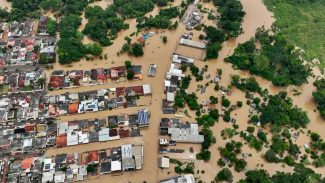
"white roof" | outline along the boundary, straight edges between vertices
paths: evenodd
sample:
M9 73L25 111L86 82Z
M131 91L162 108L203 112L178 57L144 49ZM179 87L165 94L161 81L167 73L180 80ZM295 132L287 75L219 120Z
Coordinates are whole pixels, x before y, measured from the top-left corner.
M44 172L42 175L42 183L53 182L54 173L48 172Z
M168 158L163 157L159 158L159 164L160 168L169 168L169 158Z
M175 97L173 92L167 92L167 101L172 102L174 102L174 99Z
M32 145L33 140L31 139L25 139L23 142L23 147L31 147Z
M143 90L144 94L151 94L151 88L150 84L144 84L143 86Z
M181 38L180 43L180 44L189 46L202 49L206 48L206 44L201 42L194 41L187 39Z
M87 175L87 172L86 165L80 165L79 167L79 171L78 175Z
M121 162L119 161L112 161L111 164L111 169L112 173L114 171L121 171L122 167L121 166Z
M66 134L68 129L68 122L59 122L61 123L57 123L57 130L58 128L57 133L58 135L62 134Z
M61 171L57 172L55 172L55 176L54 179L55 183L64 183L65 181L65 173L64 173Z
M78 141L79 143L83 143L84 144L89 143L89 136L88 138L89 134L88 133L84 133L81 131L79 131L78 134Z
M77 145L78 143L78 134L76 133L68 133L67 136L67 146Z
M171 81L167 80L165 80L164 83L165 87L169 87L171 85Z
M183 62L188 63L194 63L194 59L192 58L186 57L181 55L175 54L173 56L173 62L175 63L179 63L179 64Z
M126 144L128 145L122 145L121 148L122 159L127 158L132 158L132 145L130 144Z
M108 141L109 139L109 128L101 128L101 130L99 132L99 139L100 143L102 141Z

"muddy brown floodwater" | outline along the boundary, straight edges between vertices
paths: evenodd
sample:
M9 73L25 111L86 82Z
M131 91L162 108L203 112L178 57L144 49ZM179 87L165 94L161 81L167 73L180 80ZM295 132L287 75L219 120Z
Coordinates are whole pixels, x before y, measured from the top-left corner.
M11 2L9 2L6 0L0 0L0 7L5 9L9 11L10 11L12 7Z
M158 165L158 153L159 123L161 117L175 117L171 115L163 115L161 109L161 99L164 97L163 92L164 89L163 84L165 74L169 68L171 61L171 56L176 48L176 44L182 34L186 32L184 25L180 24L177 30L171 31L157 30L158 34L148 39L144 49L144 56L137 58L131 57L126 54L117 56L117 53L125 42L124 37L136 31L136 20L127 20L126 22L130 24L130 28L119 33L113 45L103 49L103 54L107 54L107 60L96 59L92 61L81 60L68 66L63 66L58 63L54 64L54 69L61 69L65 70L78 69L89 69L103 67L109 67L123 65L125 60L131 60L133 64L140 64L143 66L144 76L143 80L77 88L65 90L51 91L48 94L57 94L67 92L76 92L121 86L131 86L137 84L151 84L153 94L151 100L153 101L148 108L152 111L150 127L142 130L143 137L137 138L130 138L112 142L90 144L58 149L52 149L47 151L47 155L52 155L69 152L80 152L111 147L125 143L144 143L144 165L142 170L131 172L124 172L121 176L106 175L100 176L86 181L99 183L125 183L129 182L136 183L141 183L145 181L149 183L154 183L175 175L173 165L167 170L159 170ZM246 72L238 71L233 69L230 64L223 61L225 57L229 56L234 50L238 44L246 41L253 37L257 28L263 26L269 29L274 21L271 13L267 10L261 0L241 0L246 13L243 23L243 33L236 39L224 43L218 59L208 61L204 62L197 60L195 64L201 68L208 64L208 70L205 75L210 74L212 79L216 74L217 67L223 70L222 79L219 84L226 87L230 84L231 74L238 74L245 77L250 75ZM307 129L318 132L325 139L325 133L321 130L325 128L325 122L320 118L319 113L313 111L316 107L312 100L312 92L315 88L312 86L313 78L309 78L310 83L300 87L277 88L271 85L271 83L259 77L256 77L262 88L267 88L271 94L275 94L281 90L287 90L293 99L294 104L302 108L308 112L311 122ZM204 170L205 174L195 174L195 176L206 182L213 180L216 174L220 169L217 165L217 161L220 157L218 147L225 145L226 141L220 137L221 130L228 127L232 127L230 123L224 123L221 119L212 128L213 132L217 139L217 143L211 146L210 150L212 154L210 162L195 161L196 170ZM248 165L246 169L253 169L261 165L272 174L279 170L286 171L293 171L290 167L283 168L281 164L274 164L266 163L262 157L265 149L259 153L245 145L242 152L252 153L252 157L247 158ZM63 121L93 118L105 118L109 115L122 113L131 113L137 110L146 107L136 107L134 108L122 109L77 115L60 117L59 121ZM183 144L179 144L175 147L186 150L185 154L167 154L171 157L181 159L186 159L190 161L195 159L195 154L200 151L200 145ZM241 130L245 130L247 126L249 106L245 105L232 113L232 117L236 118ZM220 101L221 93L215 92L212 85L202 94L197 93L199 104L203 100L207 100L210 95L218 96ZM238 101L246 102L244 93L236 89L232 89L232 95L227 97L233 104ZM145 76L150 64L157 64L157 72L154 78ZM191 49L181 48L182 55L197 56L201 51ZM205 85L210 79L200 82L196 82L193 78L188 91L195 91L198 84ZM301 135L296 143L301 147L310 140L306 135ZM102 0L94 3L91 5L98 5L104 8L111 4L113 0ZM195 114L189 110L190 117L183 117L182 121L195 122ZM236 173L234 170L234 182L244 177L244 173ZM217 23L207 19L207 13L203 22L208 25L214 25ZM296 88L303 93L298 96L292 96L292 90ZM4 0L0 0L1 7L10 7L10 3ZM193 31L193 40L198 40L198 36L203 32L197 31ZM217 10L212 4L204 4L205 8ZM82 25L80 27L81 31L88 21L83 17ZM168 38L168 42L164 44L161 38L165 34ZM85 36L83 43L90 43L93 41ZM155 7L154 11L148 14L154 15L158 13L159 8ZM180 4L181 0L175 0L174 5ZM316 169L318 173L324 172L325 169ZM194 147L194 153L189 152L190 147ZM237 135L233 140L242 141ZM133 41L137 41L137 36L131 37ZM48 77L53 70L48 70L47 75ZM219 103L216 107L221 111ZM320 74L316 69L314 74Z

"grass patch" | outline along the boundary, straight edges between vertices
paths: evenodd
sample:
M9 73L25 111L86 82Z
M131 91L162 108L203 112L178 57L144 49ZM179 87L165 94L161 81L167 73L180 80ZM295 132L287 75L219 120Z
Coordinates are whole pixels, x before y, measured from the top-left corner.
M300 2L300 3L287 0L277 1L279 0L263 0L265 4L270 11L274 12L276 20L276 25L281 31L289 40L293 44L305 50L305 59L310 60L317 58L320 60L320 66L323 70L325 67L325 26L325 4L323 0L317 0L313 3L309 2Z
M4 94L8 93L9 89L9 85L3 84L4 85L0 85L0 94Z

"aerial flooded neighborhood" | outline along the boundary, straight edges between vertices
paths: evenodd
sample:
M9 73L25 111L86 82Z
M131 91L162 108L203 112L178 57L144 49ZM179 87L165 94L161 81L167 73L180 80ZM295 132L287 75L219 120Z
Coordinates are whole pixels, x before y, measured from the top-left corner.
M325 18L324 13L325 5L323 0L103 0L0 0L0 179L2 183L62 183L66 182L113 183L206 183L229 182L252 183L325 183L325 54Z

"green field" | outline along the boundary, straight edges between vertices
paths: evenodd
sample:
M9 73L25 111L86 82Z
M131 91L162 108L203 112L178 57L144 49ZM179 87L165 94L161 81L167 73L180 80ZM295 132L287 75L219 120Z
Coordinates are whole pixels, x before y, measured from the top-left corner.
M276 25L293 44L305 50L305 57L307 60L311 60L318 57L321 63L320 67L324 70L325 66L325 0L312 0L316 2L311 3L310 0L264 0L265 5L267 6L270 11L274 12L276 20Z

